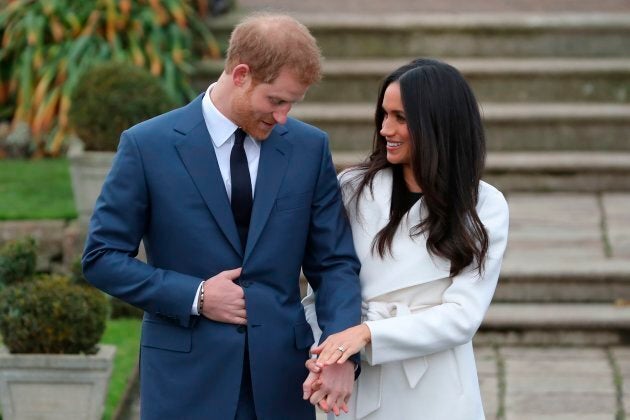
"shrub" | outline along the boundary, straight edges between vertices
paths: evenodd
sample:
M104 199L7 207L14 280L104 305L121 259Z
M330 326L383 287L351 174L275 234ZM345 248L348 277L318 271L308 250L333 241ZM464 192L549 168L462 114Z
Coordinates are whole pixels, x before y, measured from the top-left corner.
M73 284L68 277L54 276L43 276L33 281L7 287L0 293L0 329L4 343L11 353L32 353L73 354L80 353L91 354L96 352L96 347L105 329L108 305L106 296L95 288Z
M95 353L96 346L104 332L109 306L105 295L84 281L68 277L43 275L38 277L34 277L36 255L35 242L32 237L7 243L0 251L0 270L2 283L5 287L0 292L0 333L7 348L13 353Z
M70 268L70 277L71 281L75 284L84 285L90 285L90 284L85 277L83 271L81 257L74 258L74 260Z
M119 136L124 129L149 118L172 109L175 105L166 92L158 79L145 70L125 63L111 62L95 65L82 76L72 97L72 105L69 117L73 128L84 143L86 150L101 151L115 151L118 144Z
M35 271L36 263L36 244L34 238L28 237L24 239L9 242L0 249L0 287L14 284L32 277Z

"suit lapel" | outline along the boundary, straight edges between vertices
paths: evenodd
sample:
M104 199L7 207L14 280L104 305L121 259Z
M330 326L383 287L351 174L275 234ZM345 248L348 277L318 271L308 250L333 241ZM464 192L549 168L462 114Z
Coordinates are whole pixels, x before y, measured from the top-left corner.
M188 105L184 116L175 127L175 131L183 135L177 139L175 145L179 155L201 196L227 239L238 253L242 254L240 242L229 202L212 143L204 121L201 106L201 96Z
M286 134L286 129L281 126L277 126L269 137L261 143L261 152L255 190L255 194L246 249L244 259L245 263L255 246L266 224L277 197L281 184L287 169L291 151L291 146L287 139L282 137Z

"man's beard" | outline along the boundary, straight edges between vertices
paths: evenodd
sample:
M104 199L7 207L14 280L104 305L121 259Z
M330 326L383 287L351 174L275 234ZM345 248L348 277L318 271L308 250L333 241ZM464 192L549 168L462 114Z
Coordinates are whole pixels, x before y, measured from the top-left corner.
M236 121L233 121L239 126L249 135L256 140L265 140L270 134L275 124L273 117L271 114L266 118L257 117L251 106L250 100L249 91L242 95L234 98L232 106L233 114ZM273 121L273 125L262 127L263 121L269 122Z

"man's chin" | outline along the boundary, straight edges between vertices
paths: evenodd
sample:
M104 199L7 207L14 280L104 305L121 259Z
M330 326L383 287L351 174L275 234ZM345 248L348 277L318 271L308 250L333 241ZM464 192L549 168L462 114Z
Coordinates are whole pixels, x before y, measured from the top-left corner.
M273 129L273 125L272 127L266 130L256 129L258 130L253 130L249 133L251 137L258 141L262 141L267 139L270 135Z

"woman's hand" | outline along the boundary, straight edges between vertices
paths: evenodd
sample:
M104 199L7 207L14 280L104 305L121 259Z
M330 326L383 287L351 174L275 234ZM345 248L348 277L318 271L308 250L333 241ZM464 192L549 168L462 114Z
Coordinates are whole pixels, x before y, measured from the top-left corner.
M316 362L317 366L322 367L336 363L341 364L345 362L351 356L357 353L366 345L371 342L371 333L369 328L365 323L349 328L339 333L331 335L321 344L310 351L319 356Z

